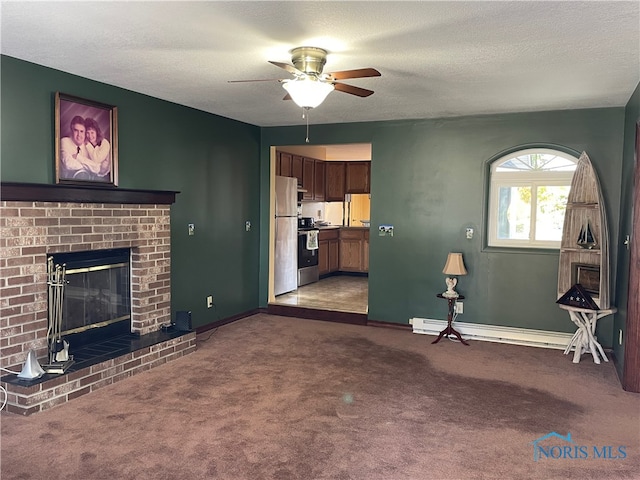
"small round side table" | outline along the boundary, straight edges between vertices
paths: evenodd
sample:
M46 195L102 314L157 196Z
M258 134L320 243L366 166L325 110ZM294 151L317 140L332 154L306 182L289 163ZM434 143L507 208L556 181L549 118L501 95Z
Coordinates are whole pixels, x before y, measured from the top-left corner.
M461 336L452 326L453 319L455 307L455 303L457 300L461 300L465 298L463 295L459 295L456 297L447 297L442 294L437 294L437 297L445 299L448 301L448 306L447 327L442 331L441 331L436 340L433 341L432 344L438 343L444 335L453 335L463 344L468 346L469 345Z

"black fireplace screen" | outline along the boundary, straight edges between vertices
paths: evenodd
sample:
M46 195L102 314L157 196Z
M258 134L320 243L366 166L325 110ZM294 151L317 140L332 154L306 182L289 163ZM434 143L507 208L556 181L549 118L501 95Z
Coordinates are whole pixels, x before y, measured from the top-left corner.
M91 331L94 336L98 333L95 329L100 329L100 338L130 331L131 308L129 248L60 254L54 255L54 264L64 264L66 271L66 283L64 293L62 326L61 331L63 336L73 335L76 339L76 347L83 332ZM121 325L114 329L115 324ZM81 343L87 343L84 339Z

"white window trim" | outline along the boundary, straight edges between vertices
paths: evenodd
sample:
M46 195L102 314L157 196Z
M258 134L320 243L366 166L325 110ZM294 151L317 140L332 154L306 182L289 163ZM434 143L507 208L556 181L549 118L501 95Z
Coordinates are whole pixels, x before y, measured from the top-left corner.
M497 167L510 158L533 153L546 153L556 155L574 162L577 167L578 158L566 153L551 149L531 149L519 150L503 156L493 161L490 169L488 217L488 247L560 249L560 241L544 241L533 238L525 239L499 239L497 234L498 228L498 218L497 213L499 198L499 191L501 187L514 187L525 186L535 188L542 186L570 186L574 171L564 171L541 173L523 171L519 172L496 172ZM530 234L535 237L535 231L537 208L537 197L532 192L531 201Z

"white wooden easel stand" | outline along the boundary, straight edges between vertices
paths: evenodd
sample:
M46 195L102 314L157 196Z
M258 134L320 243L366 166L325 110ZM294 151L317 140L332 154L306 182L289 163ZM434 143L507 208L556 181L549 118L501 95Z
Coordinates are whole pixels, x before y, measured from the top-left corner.
M591 353L596 364L601 364L598 352L606 362L609 362L602 347L596 339L595 334L597 320L608 315L615 313L618 309L614 308L599 310L593 310L565 305L559 303L559 307L568 311L571 319L578 327L578 329L571 339L563 354L568 354L573 346L574 352L573 363L579 363L582 353Z

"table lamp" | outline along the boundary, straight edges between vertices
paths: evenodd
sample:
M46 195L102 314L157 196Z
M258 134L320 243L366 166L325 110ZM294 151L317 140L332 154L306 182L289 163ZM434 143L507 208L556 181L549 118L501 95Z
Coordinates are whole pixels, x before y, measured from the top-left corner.
M457 284L457 278L453 275L466 275L467 273L462 257L462 253L449 253L446 263L443 270L443 274L451 276L446 278L445 282L447 286L447 291L442 294L444 297L451 298L459 297L459 294L455 291L455 287Z

